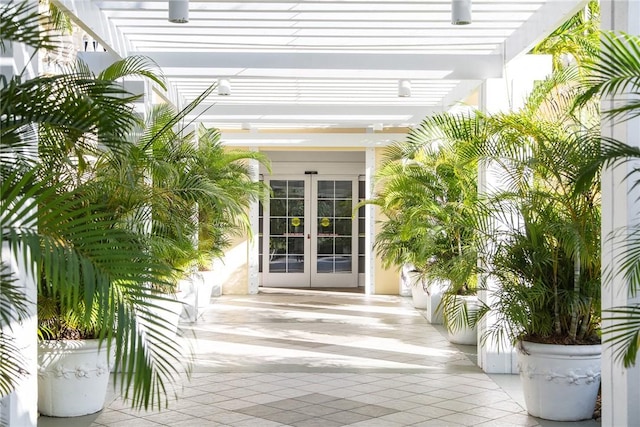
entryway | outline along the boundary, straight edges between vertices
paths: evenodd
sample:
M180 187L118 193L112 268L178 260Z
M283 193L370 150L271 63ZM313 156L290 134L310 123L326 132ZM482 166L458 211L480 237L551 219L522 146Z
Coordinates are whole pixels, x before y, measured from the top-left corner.
M358 220L353 217L358 198L358 177L346 175L322 175L311 172L304 175L276 175L264 178L273 191L261 213L262 257L262 286L269 287L358 287Z
M270 159L270 168L260 167L260 179L270 186L272 191L268 199L260 204L255 231L258 235L256 255L260 286L267 288L335 289L354 290L365 285L365 255L372 251L365 246L365 215L370 214L368 208L362 207L355 210L358 203L365 198L365 181L366 161L365 150L336 150L312 151L301 149L288 151L262 151Z

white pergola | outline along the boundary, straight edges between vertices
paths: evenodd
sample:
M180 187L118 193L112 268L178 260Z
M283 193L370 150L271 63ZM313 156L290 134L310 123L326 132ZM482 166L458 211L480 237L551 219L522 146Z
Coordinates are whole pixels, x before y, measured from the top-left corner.
M406 127L419 122L430 113L445 110L467 98L485 79L502 77L506 63L526 52L585 4L587 0L473 0L471 25L451 25L451 0L189 0L189 23L179 24L168 22L168 5L170 0L52 0L72 14L76 22L107 51L120 57L136 54L147 55L159 64L168 80L172 100L180 106L190 102L218 79L227 79L232 87L230 96L219 96L215 91L194 113L202 123L226 129L277 129L391 127ZM410 80L411 97L398 97L399 80Z
M341 139L355 128L407 127L419 122L429 113L447 110L466 99L483 85L485 98L488 79L509 79L507 65L526 52L586 4L587 0L472 0L472 24L463 26L451 25L451 0L190 0L188 24L168 23L168 6L169 0L50 0L70 13L88 36L99 42L99 51L84 53L101 57L100 62L136 54L149 56L161 66L170 88L167 98L179 106L186 105L219 79L229 80L232 94L220 97L215 90L187 119L229 130L239 129L316 131L323 129L342 133ZM624 370L606 348L602 364L603 426L637 425L640 421L640 367ZM627 224L637 223L640 210L638 190L621 184L634 165L624 165L603 173L603 236ZM603 27L640 35L640 0L601 0ZM35 425L34 378L11 397L5 408L15 426ZM640 147L640 120L636 119L620 124L603 126L603 133ZM603 287L603 308L639 301L623 293L625 279L617 277L611 286ZM29 347L24 354L35 360L35 323L22 324ZM616 269L614 251L608 243L603 248L603 266ZM411 81L411 97L398 97L398 84L402 79ZM327 135L316 134L315 146L334 144ZM35 286L32 280L26 290L35 293Z

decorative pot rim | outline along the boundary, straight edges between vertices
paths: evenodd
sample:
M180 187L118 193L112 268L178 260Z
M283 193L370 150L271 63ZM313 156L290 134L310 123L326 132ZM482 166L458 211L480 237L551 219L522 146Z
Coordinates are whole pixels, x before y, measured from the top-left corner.
M94 349L101 348L99 349L107 348L108 344L108 339L98 339L94 338L92 339L83 339L71 340L67 339L55 340L42 340L38 341L39 347L44 350L55 350Z
M597 355L602 353L602 344L576 344L572 345L556 344L540 343L523 340L519 340L516 347L519 353L528 354L534 353L539 354L571 355Z

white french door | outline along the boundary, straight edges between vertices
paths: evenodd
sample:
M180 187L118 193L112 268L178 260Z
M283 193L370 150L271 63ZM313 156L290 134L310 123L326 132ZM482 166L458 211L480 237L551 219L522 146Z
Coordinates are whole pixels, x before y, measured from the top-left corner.
M265 179L272 189L272 195L263 209L262 242L262 285L274 287L357 287L358 281L357 222L353 220L353 210L357 201L357 177L329 175L302 175L300 176L273 176Z

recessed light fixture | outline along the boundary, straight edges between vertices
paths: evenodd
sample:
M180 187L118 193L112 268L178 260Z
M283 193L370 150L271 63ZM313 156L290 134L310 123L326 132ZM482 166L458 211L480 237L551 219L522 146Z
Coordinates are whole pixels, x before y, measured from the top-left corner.
M168 8L169 16L168 21L174 23L187 23L189 20L189 0L168 0Z
M451 21L453 25L464 25L471 24L472 20L471 15L471 0L452 0L452 15Z

